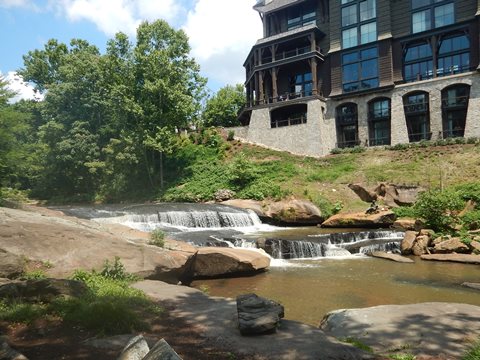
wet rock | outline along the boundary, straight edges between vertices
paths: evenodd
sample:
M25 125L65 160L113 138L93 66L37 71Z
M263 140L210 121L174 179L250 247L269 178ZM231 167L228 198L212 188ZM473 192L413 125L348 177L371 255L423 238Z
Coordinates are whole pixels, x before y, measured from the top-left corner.
M414 231L406 231L405 234L404 238L401 243L401 253L404 255L408 255L412 254L412 250L415 242L416 241L417 233Z
M480 255L464 254L429 254L427 255L422 255L421 258L423 260L446 261L451 262L456 262L472 264L480 264Z
M284 317L284 307L280 304L271 300L260 297L255 294L246 294L238 296L236 300L237 304L238 320L239 330L242 335L255 335L272 332L276 331L280 321L280 319Z
M143 359L144 360L182 360L181 358L167 342L163 338L157 342Z
M0 248L0 278L14 278L22 274L24 270L24 261L21 257L14 254L8 252Z
M205 247L199 249L194 256L190 258L186 265L186 270L182 277L182 282L186 283L190 280L195 278L214 277L220 277L232 275L246 275L265 270L270 266L270 258L264 252L251 250L231 248Z
M120 355L116 360L142 360L148 354L150 350L146 340L141 334L130 339L123 349Z
M460 238L455 237L435 244L433 251L437 254L446 253L468 253L471 251L470 250L469 246L462 242Z
M87 293L87 288L83 282L74 280L62 279L42 279L38 280L31 280L8 283L0 286L0 298L16 299L20 298L25 301L30 302L34 302L38 301L43 302L48 302L59 296L67 298L74 297L79 297Z
M397 254L388 253L383 251L376 251L372 252L367 254L367 255L378 258L386 259L389 260L402 263L413 263L415 262L411 259L407 258Z
M389 227L393 224L396 219L396 215L391 211L380 211L377 213L371 214L367 214L363 212L357 213L342 213L334 215L321 224L322 227L363 227L376 228Z

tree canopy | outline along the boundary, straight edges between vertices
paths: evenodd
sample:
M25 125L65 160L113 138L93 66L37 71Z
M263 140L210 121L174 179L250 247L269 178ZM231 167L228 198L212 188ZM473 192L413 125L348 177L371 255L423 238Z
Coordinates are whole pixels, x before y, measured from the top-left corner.
M212 97L208 99L202 117L206 126L221 126L228 127L241 125L239 124L238 117L239 112L246 103L246 98L243 85L239 84L234 86L228 85L222 88Z

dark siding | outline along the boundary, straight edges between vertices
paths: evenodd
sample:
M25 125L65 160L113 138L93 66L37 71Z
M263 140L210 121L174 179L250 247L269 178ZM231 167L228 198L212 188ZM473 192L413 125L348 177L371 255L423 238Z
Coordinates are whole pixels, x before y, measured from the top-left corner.
M393 81L392 80L393 69L392 68L392 50L391 46L392 42L390 38L389 39L378 42L379 55L379 81L381 86L391 85Z
M387 36L391 36L391 10L390 1L383 1L379 0L381 1L377 1L377 31L379 38L383 38Z
M332 54L331 54L330 58L331 72L331 95L338 95L342 93L342 84L341 63L341 59L340 52L336 52Z
M456 0L455 3L456 21L459 22L467 20L469 20L475 17L476 12L477 8L477 0Z
M403 59L403 52L402 45L399 40L395 40L392 44L392 51L393 73L393 80L395 83L403 81Z
M341 13L340 6L341 0L331 0L330 3L330 49L337 51L341 48Z
M411 0L391 0L391 18L392 26L391 24L392 32L392 36L397 37L407 35L411 33Z
M479 30L480 22L480 16L477 21L471 23L469 27L469 31L471 38L471 66L473 69L477 67L478 67L480 59L478 58L480 57L479 50L479 34L480 28Z
M319 89L321 93L324 97L328 97L330 95L331 89L330 67L330 57L326 57L324 64L320 64L319 71Z

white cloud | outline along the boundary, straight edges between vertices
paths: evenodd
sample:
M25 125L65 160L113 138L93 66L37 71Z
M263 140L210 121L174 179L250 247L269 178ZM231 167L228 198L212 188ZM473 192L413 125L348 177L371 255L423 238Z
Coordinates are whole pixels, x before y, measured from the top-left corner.
M13 71L9 71L5 77L9 84L8 88L17 94L9 101L13 103L17 102L23 99L28 100L28 99L37 100L42 100L43 96L39 93L35 92L33 86L25 82L22 77Z
M254 0L197 0L194 8L189 12L184 29L188 34L192 48L192 54L200 64L204 73L212 80L222 83L234 84L245 80L244 70L242 65L250 49L258 38L262 37L262 24L257 12L253 10Z
M38 6L34 4L35 3L30 0L0 0L0 7L7 8L19 7L23 8L27 8L34 11L38 11L39 10Z

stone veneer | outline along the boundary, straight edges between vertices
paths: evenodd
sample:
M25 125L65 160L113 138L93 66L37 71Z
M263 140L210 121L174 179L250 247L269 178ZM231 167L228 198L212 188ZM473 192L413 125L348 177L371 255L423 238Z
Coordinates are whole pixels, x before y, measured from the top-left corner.
M392 89L384 92L353 96L339 100L328 99L324 101L316 99L307 101L307 123L279 128L270 128L270 112L272 108L253 109L249 126L232 128L237 139L296 154L318 157L328 155L335 146L337 140L335 118L335 111L337 106L348 102L357 104L358 116L358 132L360 143L364 146L368 141L368 102L376 98L386 97L391 99L391 144L409 143L408 134L403 106L403 96L408 93L422 91L429 93L430 120L430 127L432 134L432 140L438 139L442 131L441 91L449 86L457 84L466 84L471 85L465 132L465 137L480 137L480 74L476 72L470 72L446 77L399 85Z

